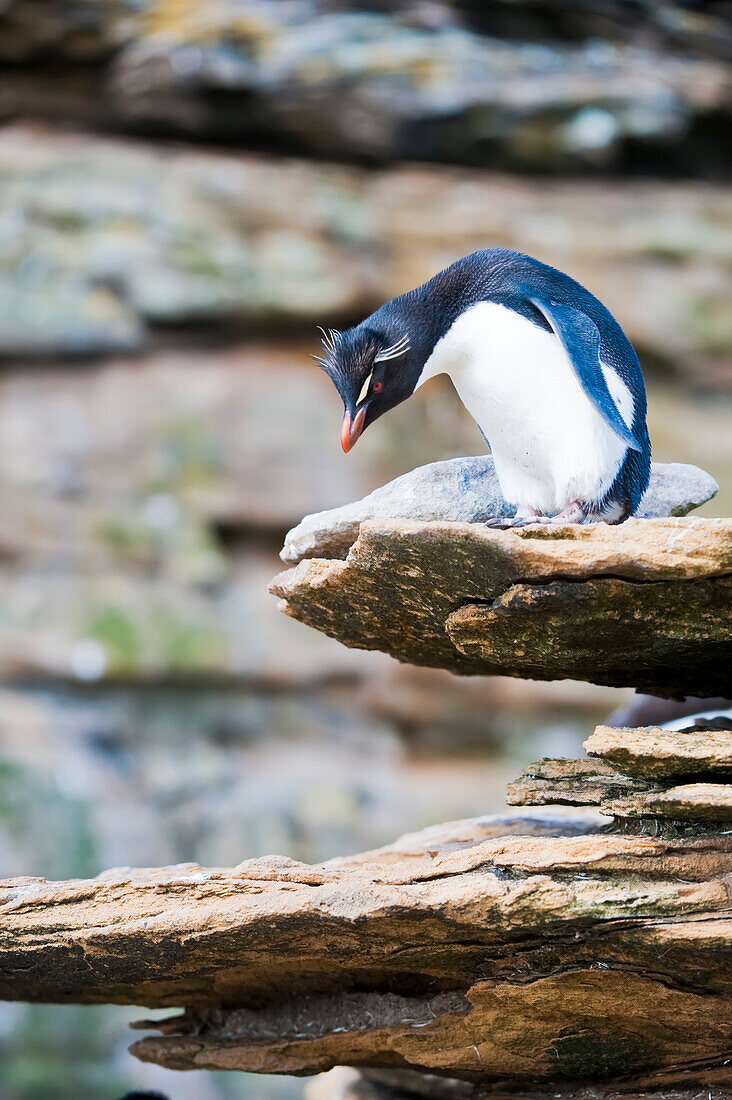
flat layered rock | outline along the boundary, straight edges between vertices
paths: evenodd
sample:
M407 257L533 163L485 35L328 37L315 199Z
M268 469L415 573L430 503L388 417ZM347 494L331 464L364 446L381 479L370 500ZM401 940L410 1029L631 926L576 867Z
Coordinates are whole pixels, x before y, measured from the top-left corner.
M535 255L569 273L596 294L621 321L645 366L660 365L695 388L730 389L727 262L732 216L730 189L704 181L646 179L627 182L509 176L498 172L411 164L378 171L210 149L198 150L68 132L71 118L98 134L109 125L109 96L95 93L97 68L73 64L66 84L54 66L5 67L0 108L3 118L49 118L46 128L12 125L0 133L5 243L0 258L0 356L106 354L169 342L171 324L205 335L233 328L251 332L303 325L310 345L303 353L316 350L315 325L358 321L382 302L429 279L449 261L493 242ZM654 441L664 447L692 440L690 454L722 458L712 425L726 433L725 409L705 407L700 418L686 394L682 415L668 407L668 397L656 392L650 401ZM58 0L5 0L0 7L0 54L10 54L19 20L31 36L49 24L49 10L65 8ZM83 38L116 7L132 14L125 0L77 0L88 12L77 26ZM406 430L399 450L409 450L409 466L426 459ZM445 416L430 417L428 436L433 440ZM187 62L173 49L163 69ZM328 117L342 117L341 84L336 82L339 110ZM440 448L439 453L457 454L458 441ZM99 237L105 241L103 270L98 258ZM328 493L311 508L335 504ZM383 112L368 111L369 129ZM281 421L299 432L298 419Z
M514 509L503 500L491 455L481 455L432 463L410 471L374 491L363 499L343 506L307 516L287 534L281 556L285 562L294 563L309 557L344 558L358 536L361 522L373 519L405 519L423 521L430 520L483 523L491 517L512 515ZM653 463L650 483L637 512L637 519L685 515L710 500L718 490L717 482L709 474L695 466L681 463Z
M608 801L601 809L619 817L656 818L684 822L713 822L721 824L732 822L732 784L697 783L676 786L665 789Z
M732 729L698 729L671 731L656 728L616 729L600 726L584 745L594 760L541 760L528 766L517 781L508 787L507 800L511 805L576 805L597 807L601 813L622 818L647 818L688 823L716 822L720 825L732 821L732 783L723 781L729 777L732 758Z
M648 15L635 42L627 43L626 15L621 32L596 17L589 41L578 41L577 14L572 10L570 42L557 33L556 14L539 50L524 37L536 18L536 5L512 5L513 24L502 37L480 33L480 20L461 19L448 5L436 4L425 17L413 8L407 20L401 8L317 2L305 7L262 0L243 18L235 0L219 0L215 16L204 21L195 7L150 5L136 38L119 56L106 90L107 110L118 124L149 131L218 138L238 145L262 142L331 159L490 162L521 170L575 170L656 164L659 144L693 134L684 163L690 173L719 162L720 149L715 160L698 122L720 115L719 130L728 113L726 69L712 58L650 48L649 38L666 39L672 25L674 41L713 41L722 54L729 35L723 18L695 12L694 35L681 33L689 16L664 9L664 19ZM225 101L213 93L225 86ZM640 127L630 104L643 119Z
M186 1007L183 1015L141 1026L158 1031L132 1047L137 1057L173 1068L312 1074L337 1065L410 1069L500 1090L502 1082L545 1090L552 1082L629 1080L639 1087L675 1081L732 1085L728 1054L732 1040L732 925L724 880L732 871L732 837L721 832L680 839L598 832L590 821L560 817L458 822L404 838L391 847L313 866L274 856L248 861L230 870L209 870L193 865L147 870L120 869L87 881L4 880L0 885L0 995L3 999Z
M606 765L578 760L540 760L528 766L519 779L507 788L507 803L517 806L536 806L561 805L595 807L603 814L620 818L639 818L688 823L702 823L713 822L722 825L732 821L732 784L702 782L663 787L625 776Z
M590 757L598 757L627 775L654 780L676 777L707 775L711 773L721 778L732 778L732 729L691 728L679 731L666 730L658 727L644 727L636 729L599 726L584 743L584 747Z
M607 802L631 795L643 794L650 789L650 785L625 775L609 765L599 761L544 758L528 765L516 782L508 785L507 792L508 805L525 806L566 805L604 808Z
M470 674L504 674L539 679L571 678L618 686L631 686L662 696L732 694L732 668L729 660L732 626L732 519L683 518L632 520L618 526L598 524L551 527L537 525L513 531L495 531L478 524L384 520L363 521L358 538L344 559L308 559L275 579L270 590L283 599L282 610L352 647L383 650L400 660Z
M11 223L0 261L0 356L15 358L94 356L139 351L149 344L151 331L181 324L202 330L215 323L220 332L306 324L309 334L325 318L370 311L380 300L381 288L365 189L346 172L310 164L183 150L157 150L149 144L64 133L48 135L31 128L12 127L0 136L0 170L3 182L3 203ZM105 242L105 262L101 274L98 256L100 238Z

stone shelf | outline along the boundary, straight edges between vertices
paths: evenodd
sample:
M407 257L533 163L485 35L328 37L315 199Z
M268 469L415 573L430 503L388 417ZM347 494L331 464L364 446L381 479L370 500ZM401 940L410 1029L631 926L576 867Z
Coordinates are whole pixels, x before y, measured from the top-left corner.
M434 1078L446 1080L442 1095L577 1095L625 1093L674 1095L693 1088L732 1087L732 965L732 924L726 883L732 871L732 835L708 825L682 837L653 830L610 832L593 817L535 811L531 815L457 822L405 837L386 848L311 866L278 857L251 860L227 871L189 865L153 870L115 870L88 881L56 882L25 878L0 882L0 997L7 1000L132 1004L185 1009L168 1020L142 1024L150 1032L131 1048L139 1058L177 1069L217 1069L312 1075L340 1064L385 1074L408 1071L423 1091Z
M732 821L732 722L715 729L690 728L678 731L651 728L621 729L600 726L584 745L592 760L541 760L529 765L517 782L508 787L508 802L513 805L568 805L598 808L603 814L624 819L649 819L682 823L714 822L721 826Z
M495 531L475 522L375 518L362 521L355 541L343 556L307 558L275 579L271 587L285 612L352 647L382 650L405 662L449 669L461 674L500 674L543 680L570 678L614 686L632 686L657 696L732 696L732 520L685 517L633 519L619 526L596 524L553 527L534 525L513 531Z

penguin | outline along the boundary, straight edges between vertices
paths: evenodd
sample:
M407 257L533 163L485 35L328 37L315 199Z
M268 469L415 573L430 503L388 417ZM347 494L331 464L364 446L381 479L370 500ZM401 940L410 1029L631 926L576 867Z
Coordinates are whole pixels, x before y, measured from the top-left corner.
M322 329L323 354L315 357L334 383L344 405L340 445L348 453L369 424L405 400L433 376L447 374L491 449L502 494L516 514L487 520L490 527L509 528L535 523L622 522L634 514L649 481L651 452L646 422L646 392L638 356L616 320L602 303L570 276L529 256L499 248L477 251L460 259L417 288L388 301L358 325L344 331Z

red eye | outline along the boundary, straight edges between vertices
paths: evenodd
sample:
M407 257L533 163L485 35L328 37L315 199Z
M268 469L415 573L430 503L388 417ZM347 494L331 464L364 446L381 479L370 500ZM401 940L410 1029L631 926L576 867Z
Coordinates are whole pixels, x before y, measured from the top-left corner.
M383 387L383 381L377 381L373 383L373 392L378 393Z

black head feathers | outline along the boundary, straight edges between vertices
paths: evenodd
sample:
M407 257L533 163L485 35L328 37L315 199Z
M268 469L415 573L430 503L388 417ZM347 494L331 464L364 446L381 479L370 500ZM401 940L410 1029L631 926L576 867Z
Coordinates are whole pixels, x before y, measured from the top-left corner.
M386 363L404 356L409 349L410 339L406 333L402 333L392 343L386 332L361 325L343 332L332 329L326 331L321 328L324 355L314 357L332 380L347 407L357 405L364 385L377 364Z
M315 357L332 380L344 404L344 417L341 436L343 451L350 450L366 426L411 394L416 383L416 377L410 369L410 336L406 330L393 324L383 323L376 315L365 322L344 332L334 330L322 331L324 355Z

